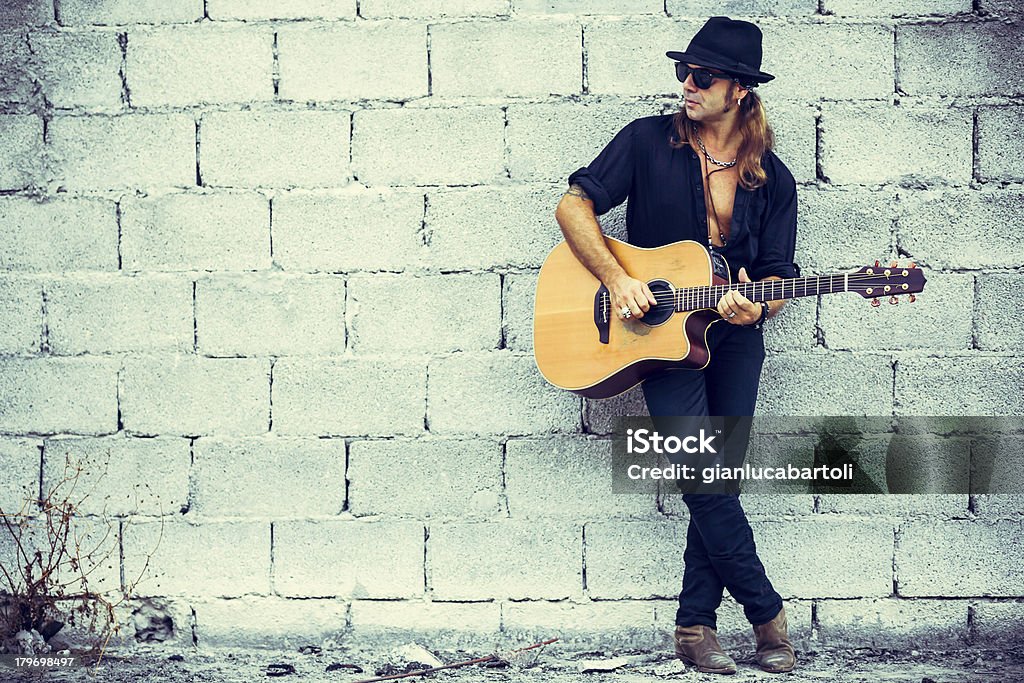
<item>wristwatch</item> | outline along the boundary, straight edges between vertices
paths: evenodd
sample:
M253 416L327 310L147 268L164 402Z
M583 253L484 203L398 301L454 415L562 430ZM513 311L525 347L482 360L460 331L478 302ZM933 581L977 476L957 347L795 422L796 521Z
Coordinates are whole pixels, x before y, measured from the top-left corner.
M762 309L761 315L757 321L748 325L748 326L758 330L762 329L763 325L767 318L770 309L768 303L765 301L760 301Z

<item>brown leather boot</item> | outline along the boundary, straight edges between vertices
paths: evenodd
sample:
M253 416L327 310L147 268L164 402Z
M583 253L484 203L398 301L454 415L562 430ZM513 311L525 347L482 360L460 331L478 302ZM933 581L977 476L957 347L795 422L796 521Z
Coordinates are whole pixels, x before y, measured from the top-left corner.
M718 641L715 629L703 625L683 626L677 625L675 631L675 650L676 656L686 663L695 666L699 672L730 674L735 673L737 669L734 660L724 653Z
M759 665L766 672L775 673L790 672L794 667L796 662L794 650L788 637L788 625L784 607L769 623L753 626L756 640L756 658Z

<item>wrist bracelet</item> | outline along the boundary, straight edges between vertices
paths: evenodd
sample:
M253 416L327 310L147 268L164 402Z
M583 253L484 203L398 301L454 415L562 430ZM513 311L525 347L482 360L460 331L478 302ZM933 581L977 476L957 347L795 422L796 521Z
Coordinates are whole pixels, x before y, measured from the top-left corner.
M762 329L763 325L767 318L770 308L767 302L763 301L761 302L762 310L761 315L757 321L749 325L755 329Z

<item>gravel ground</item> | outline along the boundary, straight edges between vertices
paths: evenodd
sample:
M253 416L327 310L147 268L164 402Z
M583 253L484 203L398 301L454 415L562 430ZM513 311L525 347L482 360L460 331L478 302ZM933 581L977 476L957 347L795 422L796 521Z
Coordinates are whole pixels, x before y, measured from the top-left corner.
M508 682L581 683L638 683L642 681L726 681L735 682L775 680L790 683L819 682L1005 683L1024 682L1024 651L962 650L947 652L895 652L861 649L850 651L827 650L814 653L798 653L798 668L790 674L766 674L757 669L752 655L738 658L739 672L731 677L688 671L668 653L580 653L568 659L541 652L534 663L497 667L478 665L402 679L409 682L423 681L503 683ZM260 680L351 683L373 676L389 662L378 653L340 649L310 653L263 650L222 649L218 650L188 650L177 653L155 650L105 657L97 664L72 668L29 671L24 669L0 668L0 682L40 681L62 682L107 681L113 682L158 681L169 683L237 683ZM582 673L578 661L624 656L631 655L633 660L646 659L609 673ZM438 658L447 664L487 655L479 652L439 651ZM277 676L271 675L289 664L295 671ZM363 672L353 671L351 665L359 666Z

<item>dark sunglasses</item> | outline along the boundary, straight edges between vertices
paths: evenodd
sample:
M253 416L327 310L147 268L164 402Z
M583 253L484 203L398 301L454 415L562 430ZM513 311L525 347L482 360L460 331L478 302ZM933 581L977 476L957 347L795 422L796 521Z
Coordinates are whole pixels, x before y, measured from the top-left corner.
M692 68L683 62L676 62L676 77L681 82L685 82L688 76L692 74L694 85L700 89L706 89L710 87L715 79L721 79L730 80L740 83L740 80L727 74L713 72L705 68Z

